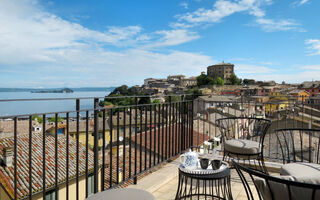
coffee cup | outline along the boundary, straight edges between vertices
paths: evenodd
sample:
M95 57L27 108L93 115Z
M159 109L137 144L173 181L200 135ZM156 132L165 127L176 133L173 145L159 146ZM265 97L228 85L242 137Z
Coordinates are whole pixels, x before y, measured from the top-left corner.
M217 159L211 161L212 169L215 170L219 169L221 167L222 163L222 161Z
M200 160L200 164L202 169L207 169L209 164L209 159L205 158L201 158Z

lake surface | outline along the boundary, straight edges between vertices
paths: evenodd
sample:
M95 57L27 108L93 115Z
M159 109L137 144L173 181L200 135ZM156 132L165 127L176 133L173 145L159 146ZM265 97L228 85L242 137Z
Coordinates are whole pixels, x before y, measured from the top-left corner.
M70 111L74 111L76 106L76 100L53 100L49 101L20 101L0 102L0 116L7 116L28 114L41 113L55 112ZM20 92L0 92L0 100L7 99L30 99L53 98L69 98L92 97L103 97L109 94L111 91L99 91L95 92L85 92L63 93L42 93ZM93 109L93 99L88 100L80 100L80 109ZM75 116L75 113L70 113L70 116ZM85 116L85 113L81 113L81 115ZM61 115L63 118L66 115Z

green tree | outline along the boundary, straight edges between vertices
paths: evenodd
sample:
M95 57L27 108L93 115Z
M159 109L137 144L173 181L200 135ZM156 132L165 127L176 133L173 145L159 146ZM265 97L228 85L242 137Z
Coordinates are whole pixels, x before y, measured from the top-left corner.
M230 77L229 80L231 85L240 85L241 83L240 79L233 73Z
M211 85L215 84L214 79L215 78L207 76L206 81L206 85Z
M36 120L36 118L38 122L41 123L43 122L43 118L37 115L33 115L35 116L32 116L32 120Z
M250 85L255 84L255 80L253 79L243 79L243 84L248 85Z
M158 99L154 99L152 103L153 104L160 104L162 102Z
M168 102L166 103L170 102L170 98L171 98L171 102L177 102L181 101L181 96L166 96L165 98L165 102ZM169 95L174 95L174 93L169 93Z
M127 85L123 85L121 86L116 88L111 92L109 96L112 95L125 95L123 96L128 95L132 95L131 93L131 89L130 91Z
M218 78L214 79L214 83L215 85L219 85L223 86L224 84L224 80L220 77L216 77Z
M141 97L140 99L139 97L138 104L143 104L141 105L146 104L150 104L151 102L150 97Z
M198 89L200 88L196 87L192 87L194 88L190 88L185 92L188 94L189 94L191 95L187 95L186 99L189 100L193 100L202 95L202 91Z
M50 118L47 120L50 122L55 122L56 121L56 117L55 116ZM59 115L57 121L60 122L64 121L63 120Z
M207 85L207 75L203 74L202 74L201 75L197 77L197 84L198 86Z
M108 101L103 101L102 106L106 106L113 105L112 102Z

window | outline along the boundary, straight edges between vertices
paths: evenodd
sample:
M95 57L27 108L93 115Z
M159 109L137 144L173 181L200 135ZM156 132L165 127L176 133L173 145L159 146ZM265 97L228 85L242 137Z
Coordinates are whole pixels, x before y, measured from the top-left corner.
M98 137L99 141L101 139L103 139L103 133L101 132L98 133Z
M58 136L59 135L63 135L64 133L64 128L61 128L57 129Z
M53 190L55 189L48 191L47 191L45 195L45 200L55 200L55 195L59 196L58 195L58 190Z
M94 175L92 174L91 173L88 177L88 181L87 179L88 183L88 189L87 187L88 191L88 196L92 194L94 194Z

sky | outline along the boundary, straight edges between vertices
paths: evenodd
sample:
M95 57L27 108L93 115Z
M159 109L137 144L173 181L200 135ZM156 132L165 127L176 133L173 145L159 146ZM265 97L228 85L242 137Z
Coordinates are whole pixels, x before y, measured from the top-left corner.
M279 82L298 83L304 81L320 80L320 0L133 0L0 0L0 87L31 87L35 88L50 87L100 87L143 84L143 80L150 77L161 78L176 74L183 74L187 76L197 76L209 66L223 61L233 63L236 75L241 78L251 78L264 81L273 80Z

